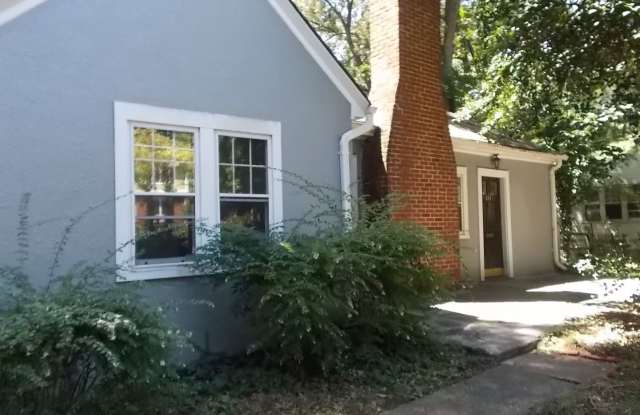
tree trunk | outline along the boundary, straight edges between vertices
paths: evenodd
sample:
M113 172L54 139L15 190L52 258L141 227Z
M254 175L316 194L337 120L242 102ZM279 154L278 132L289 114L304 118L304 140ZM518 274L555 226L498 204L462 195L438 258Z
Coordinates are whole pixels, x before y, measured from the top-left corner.
M454 52L459 10L461 1L459 0L445 0L444 21L443 57L443 72L445 81L447 84L452 74L452 64ZM449 110L454 110L452 99L448 98L448 102Z

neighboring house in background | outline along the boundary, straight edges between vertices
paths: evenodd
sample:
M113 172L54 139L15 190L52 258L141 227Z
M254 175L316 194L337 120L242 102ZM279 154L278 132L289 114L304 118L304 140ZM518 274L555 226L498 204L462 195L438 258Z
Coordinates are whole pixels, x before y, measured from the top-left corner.
M575 212L575 218L582 231L595 238L607 238L618 235L637 245L640 244L640 161L636 156L621 166L615 171L607 185L594 192L587 202L578 207Z
M364 195L373 187L408 195L408 205L396 217L417 222L435 231L453 248L438 266L452 275L475 279L503 275L515 278L554 271L555 235L554 171L564 159L515 142L493 143L460 123L449 125L443 102L439 50L439 7L437 2L401 2L392 8L394 0L372 0L373 90L370 103L289 0L191 0L188 4L175 0L23 0L0 10L0 132L5 158L1 164L0 234L14 235L18 218L17 205L23 192L32 193L29 215L37 230L32 233L30 273L44 285L53 245L59 240L66 220L96 206L75 228L67 244L63 266L82 260L99 260L121 247L114 260L121 268L121 281L153 280L146 288L148 296L161 300L210 299L207 282L194 276L187 264L189 255L202 243L193 230L196 220L212 224L242 218L253 227L262 230L303 215L311 203L309 196L282 180L282 171L295 173L314 183ZM178 324L195 333L193 340L209 351L234 350L247 342L247 332L231 313L232 296L220 291L213 299L216 310L185 303L176 317ZM13 238L0 239L0 263L13 263L15 248ZM126 243L150 231L155 236L132 245ZM407 37L425 42L407 42Z

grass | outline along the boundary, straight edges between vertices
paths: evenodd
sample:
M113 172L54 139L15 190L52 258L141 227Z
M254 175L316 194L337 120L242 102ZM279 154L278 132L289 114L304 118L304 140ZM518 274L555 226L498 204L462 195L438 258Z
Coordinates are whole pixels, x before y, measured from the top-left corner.
M373 415L407 402L427 395L436 390L474 375L496 364L492 358L470 352L460 347L449 345L432 345L424 350L402 353L393 358L380 356L362 356L352 360L349 366L328 377L303 380L276 370L263 368L255 365L230 361L213 369L209 368L196 375L194 385L197 390L198 410L192 413L200 415L240 414L245 415Z
M553 353L562 353L617 362L617 367L607 377L594 384L580 387L576 392L545 403L533 409L530 415L640 414L640 303L621 306L616 310L573 322L547 336L540 345L541 350Z

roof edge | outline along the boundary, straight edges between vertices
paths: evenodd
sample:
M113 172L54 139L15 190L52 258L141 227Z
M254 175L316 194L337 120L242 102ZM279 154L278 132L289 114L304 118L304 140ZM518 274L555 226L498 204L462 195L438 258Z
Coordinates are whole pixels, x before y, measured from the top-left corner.
M47 1L48 0L23 0L3 11L0 11L0 27L14 20L24 14L28 12L38 6Z
M344 96L351 105L351 118L356 119L365 117L371 105L366 95L344 67L330 50L297 7L291 0L267 0L307 51Z
M452 137L453 148L454 152L484 156L491 156L496 154L504 159L529 162L547 164L557 164L567 160L569 158L565 155L540 151L520 149L492 143L482 142L460 138Z

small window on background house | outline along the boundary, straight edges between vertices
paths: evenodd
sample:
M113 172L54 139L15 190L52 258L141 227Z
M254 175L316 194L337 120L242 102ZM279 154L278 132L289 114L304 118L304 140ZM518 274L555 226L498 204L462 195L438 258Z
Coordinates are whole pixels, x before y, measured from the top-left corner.
M177 131L139 127L134 127L134 187L135 209L135 256L136 264L141 265L174 262L178 262L193 254L195 243L195 193L194 132Z
M615 189L605 190L605 212L607 220L620 220L623 218L622 195L620 191Z
M601 222L602 220L601 210L600 195L600 191L595 191L589 196L585 205L585 219L590 222Z
M628 203L627 205L628 211L628 215L629 219L636 219L640 218L640 184L634 184L629 187L627 194Z
M246 226L259 231L266 232L269 228L269 203L268 166L268 142L265 138L247 137L235 137L222 134L219 138L219 158L220 216L221 222Z

